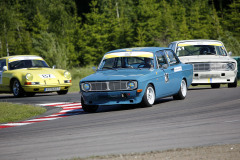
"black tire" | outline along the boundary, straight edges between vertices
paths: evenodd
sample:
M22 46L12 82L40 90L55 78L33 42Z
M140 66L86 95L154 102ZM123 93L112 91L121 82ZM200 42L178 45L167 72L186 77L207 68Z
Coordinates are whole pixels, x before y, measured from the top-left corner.
M85 112L91 113L95 113L98 109L98 105L86 105L84 102L83 98L81 96L81 100L82 108Z
M61 91L57 91L58 95L64 95L68 93L68 90L59 90Z
M211 88L220 88L220 83L214 83L216 84L211 84Z
M11 86L13 95L15 96L13 97L20 97L24 96L24 91L21 86L20 82L16 79L14 79Z
M150 84L149 83L145 91L144 95L142 99L142 102L139 104L143 107L150 107L154 104L155 100L155 91L152 85Z
M236 88L237 86L237 79L236 77L233 83L229 83L228 86L228 88Z
M178 92L176 95L173 95L173 99L176 100L181 100L185 99L185 98L187 94L187 84L185 80L183 79L182 79L179 91Z
M36 93L34 92L27 92L24 94L28 97L32 97L35 96Z

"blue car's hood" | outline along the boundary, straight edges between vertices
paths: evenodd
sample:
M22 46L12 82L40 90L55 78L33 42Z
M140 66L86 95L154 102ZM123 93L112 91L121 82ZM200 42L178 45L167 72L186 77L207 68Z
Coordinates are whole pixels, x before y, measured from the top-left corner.
M82 79L81 81L101 81L118 80L136 80L145 75L152 73L153 70L145 69L139 70L141 69L120 69L118 70L106 70L98 71L95 73Z

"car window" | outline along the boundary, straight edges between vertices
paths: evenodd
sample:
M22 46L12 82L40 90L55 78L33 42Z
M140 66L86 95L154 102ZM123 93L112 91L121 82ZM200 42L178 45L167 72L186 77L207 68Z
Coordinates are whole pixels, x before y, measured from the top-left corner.
M172 50L165 50L167 58L167 60L170 65L174 65L179 63L179 61L176 56Z
M3 67L6 66L6 60L4 59L5 60L0 60L0 71L3 71Z
M31 68L38 67L49 68L49 67L45 61L41 60L34 60L28 59L30 60L22 60L14 61L9 63L9 70L12 70L24 68Z
M158 65L159 69L160 68L165 64L167 64L166 57L165 59L164 52L163 51L160 51L156 52L156 53Z
M99 66L101 66L100 69L121 69L128 68L152 68L154 67L154 63L152 58L144 57L119 57L115 58L110 58L103 60L102 64Z
M227 54L225 49L224 46L219 46L222 44L212 45L206 45L188 44L180 44L182 43L178 44L177 51L176 51L178 56L186 56L203 55L219 55L226 56Z

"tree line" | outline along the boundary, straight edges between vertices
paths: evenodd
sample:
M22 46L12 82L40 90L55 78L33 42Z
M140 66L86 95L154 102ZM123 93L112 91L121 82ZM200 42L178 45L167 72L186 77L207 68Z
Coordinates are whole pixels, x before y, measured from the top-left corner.
M234 56L240 56L240 0L0 0L0 57L11 55L40 55L51 65L56 65L61 68L81 67L90 64L98 64L104 53L113 49L143 46L158 46L165 47L172 41L190 39L212 39L221 40L225 45L228 51L232 51Z

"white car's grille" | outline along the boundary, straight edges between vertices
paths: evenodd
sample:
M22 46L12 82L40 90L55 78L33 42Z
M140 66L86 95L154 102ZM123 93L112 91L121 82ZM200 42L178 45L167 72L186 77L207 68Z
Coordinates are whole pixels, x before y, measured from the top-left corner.
M235 63L192 63L194 67L194 71L225 71L234 70L235 68Z

